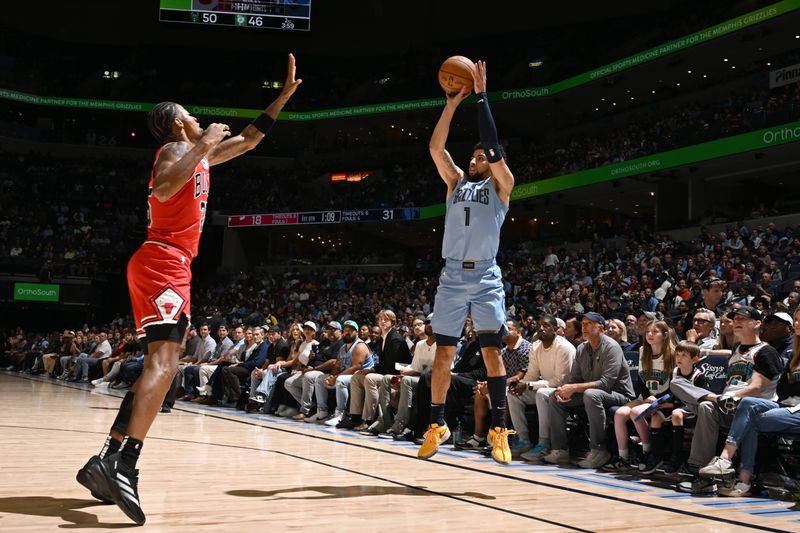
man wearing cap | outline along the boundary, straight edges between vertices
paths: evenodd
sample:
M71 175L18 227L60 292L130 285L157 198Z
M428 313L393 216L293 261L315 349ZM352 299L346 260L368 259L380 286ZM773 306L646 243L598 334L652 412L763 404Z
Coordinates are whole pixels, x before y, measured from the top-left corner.
M788 363L792 356L794 337L793 333L794 329L793 321L790 315L784 312L776 312L767 316L763 322L760 339L770 344L778 353L784 365Z
M673 378L670 383L670 391L678 398L687 404L697 406L697 418L688 465L690 471L696 471L709 463L715 453L720 428L730 428L739 399L750 396L773 401L777 401L777 387L783 368L777 351L758 337L763 317L758 310L748 306L743 306L727 314L733 322L734 333L740 342L730 357L727 370L728 382L720 396L696 387L683 378ZM695 494L715 494L717 489L714 479L698 476L694 480L678 483L678 490Z
M372 369L360 369L355 372L350 383L350 414L349 419L341 421L337 428L365 431L375 422L375 426L370 433L377 436L384 428L383 422L387 420L390 389L392 376L397 375L396 363L410 356L408 347L400 333L394 329L397 318L393 311L385 309L378 313L377 318L380 334L372 348L377 356L377 362ZM383 412L379 412L378 407L381 395L385 396L386 404L380 404ZM378 419L382 415L382 420Z
M548 396L551 450L542 460L555 464L565 464L570 462L566 427L567 407L574 406L583 407L588 415L591 448L587 457L578 463L581 468L600 468L612 457L605 446L606 428L606 409L611 406L622 405L632 400L636 395L633 388L629 370L622 351L618 343L604 334L606 321L601 314L594 312L584 314L581 321L583 334L586 339L577 349L574 363L566 382Z
M342 336L343 344L336 358L327 361L317 368L318 373L315 379L315 393L318 410L316 414L304 420L308 422L323 423L329 426L335 426L341 421L349 396L349 385L353 375L357 370L372 368L374 364L374 358L368 347L358 336L359 326L354 320L346 320L343 325ZM336 390L336 410L332 416L328 406L328 392L331 388Z
M326 370L329 365L329 361L334 360L344 343L342 336L342 325L337 321L329 321L324 328L327 344L320 343L314 358L303 368L301 377L286 383L286 390L293 396L300 406L300 413L306 422L316 415L311 414L314 404L315 381L317 377L323 374L323 364Z

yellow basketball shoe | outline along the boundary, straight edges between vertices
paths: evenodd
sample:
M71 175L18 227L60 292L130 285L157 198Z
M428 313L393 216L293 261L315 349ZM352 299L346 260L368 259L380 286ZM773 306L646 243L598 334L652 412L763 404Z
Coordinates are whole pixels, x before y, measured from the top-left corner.
M489 429L488 439L492 447L492 457L497 463L504 464L510 464L512 457L508 441L509 435L517 434L514 430L499 427L495 427Z
M428 459L437 453L439 446L450 438L451 433L447 425L440 426L436 423L432 423L424 435L424 440L418 452L417 457L423 459Z

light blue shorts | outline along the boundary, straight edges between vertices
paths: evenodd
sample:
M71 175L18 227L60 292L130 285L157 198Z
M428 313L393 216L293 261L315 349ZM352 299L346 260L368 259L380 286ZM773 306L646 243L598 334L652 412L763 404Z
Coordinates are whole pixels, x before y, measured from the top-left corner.
M471 314L475 331L479 333L497 333L505 326L505 295L502 283L502 273L495 260L475 261L460 261L448 259L440 275L440 280L434 303L434 315L432 319L433 333L458 338L462 335L467 315ZM474 265L473 269L467 268L470 264Z

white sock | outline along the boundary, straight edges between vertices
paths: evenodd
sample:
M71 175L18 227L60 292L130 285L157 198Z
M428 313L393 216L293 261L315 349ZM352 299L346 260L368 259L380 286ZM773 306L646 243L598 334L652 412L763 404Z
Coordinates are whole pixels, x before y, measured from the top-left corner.
M629 450L627 449L620 449L619 451L619 455L623 460L628 461L629 459Z
M643 443L643 452L646 453L650 453L651 449L651 443Z

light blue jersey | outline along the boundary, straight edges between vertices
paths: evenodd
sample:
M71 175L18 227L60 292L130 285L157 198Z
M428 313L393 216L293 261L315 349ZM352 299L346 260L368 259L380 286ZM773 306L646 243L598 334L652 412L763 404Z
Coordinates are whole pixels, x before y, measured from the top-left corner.
M496 258L499 246L500 231L509 207L503 203L498 196L491 178L476 182L469 182L466 176L461 179L453 192L447 200L444 233L442 248L442 258L447 259L483 261Z
M465 176L447 200L442 255L446 262L441 274L434 304L433 331L441 338L445 336L455 340L460 337L467 315L471 314L476 331L480 333L502 332L505 322L504 293L502 283L502 274L495 261L499 245L500 230L509 208L498 197L491 178L471 183Z

